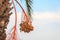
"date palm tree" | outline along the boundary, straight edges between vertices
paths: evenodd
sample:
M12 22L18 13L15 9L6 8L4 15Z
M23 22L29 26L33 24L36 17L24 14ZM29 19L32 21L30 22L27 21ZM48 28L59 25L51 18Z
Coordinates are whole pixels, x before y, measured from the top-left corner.
M14 7L10 7L12 3L8 2L11 0L0 0L0 40L5 40L6 39L6 35L5 30L6 29L9 22L10 15L12 14L12 12L10 13L10 12L13 8ZM31 10L32 0L22 0L20 1L25 1L26 5L27 11L30 17L31 17ZM18 0L14 0L16 1Z
M10 0L0 0L0 40L5 40L6 36L5 29L8 27L6 27L9 22L9 18L12 13L9 13L10 11L13 7L12 8L10 7L12 3L9 3Z

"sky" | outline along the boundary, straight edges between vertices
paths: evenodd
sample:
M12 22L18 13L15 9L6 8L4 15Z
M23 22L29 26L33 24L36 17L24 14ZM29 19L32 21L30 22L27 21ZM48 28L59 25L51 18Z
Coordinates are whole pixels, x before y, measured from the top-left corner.
M34 1L33 5L34 11L55 11L60 10L60 0L36 0L38 1L34 0L33 3Z
M33 11L43 12L42 11L44 12L45 11L60 11L60 0L36 0L38 1L34 0L33 0L33 4L32 5ZM18 1L23 4L22 5L25 9L26 7L24 1L23 2L19 0ZM17 10L19 13L20 10L20 6L19 8L18 4L16 4L17 6Z
M34 31L33 31L29 33L20 32L19 29L20 26L19 25L21 21L21 11L18 5L15 3L16 5L18 18L18 22L17 26L19 37L20 35L21 40L60 40L60 0L33 0L33 8L32 6L33 10L32 19L33 17L32 23L34 27ZM13 13L10 17L10 22L9 22L7 31L12 28L12 27L14 24L14 19L13 21L14 15L14 11ZM25 7L24 2L22 2L22 7L23 5L25 9ZM20 0L19 1L20 3Z

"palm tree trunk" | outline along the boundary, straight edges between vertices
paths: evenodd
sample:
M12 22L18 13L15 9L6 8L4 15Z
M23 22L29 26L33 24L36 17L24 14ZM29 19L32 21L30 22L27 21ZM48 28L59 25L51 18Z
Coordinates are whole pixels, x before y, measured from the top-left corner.
M6 39L6 35L5 30L7 27L5 26L7 26L9 22L9 18L12 13L9 13L10 11L13 7L11 8L10 9L11 3L8 2L11 0L0 0L0 40L5 40Z

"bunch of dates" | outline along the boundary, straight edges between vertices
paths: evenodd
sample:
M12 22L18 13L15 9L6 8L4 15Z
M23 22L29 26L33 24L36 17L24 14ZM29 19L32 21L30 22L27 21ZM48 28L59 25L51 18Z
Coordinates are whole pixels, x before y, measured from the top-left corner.
M20 31L23 31L29 33L31 31L33 31L33 26L31 25L27 22L21 22L20 27Z

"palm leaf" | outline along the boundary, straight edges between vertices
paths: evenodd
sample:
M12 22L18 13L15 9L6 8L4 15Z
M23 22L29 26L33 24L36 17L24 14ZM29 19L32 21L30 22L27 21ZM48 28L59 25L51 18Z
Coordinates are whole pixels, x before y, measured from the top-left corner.
M27 11L31 18L31 16L32 6L31 8L32 4L32 0L25 0L27 9Z

